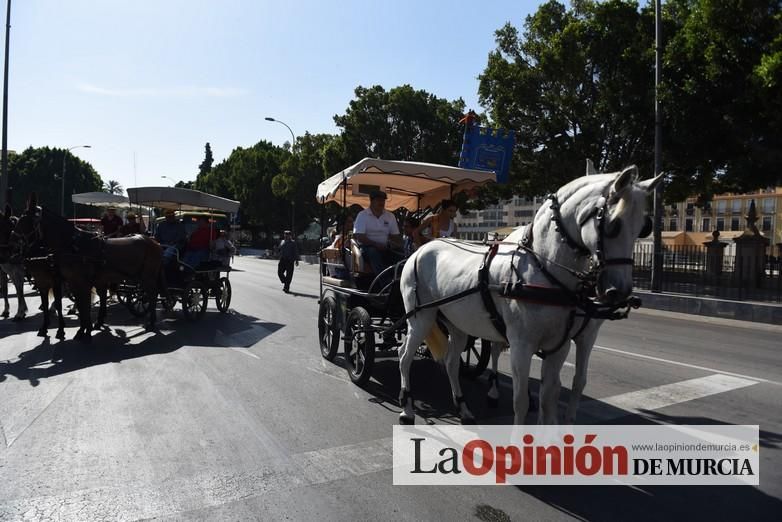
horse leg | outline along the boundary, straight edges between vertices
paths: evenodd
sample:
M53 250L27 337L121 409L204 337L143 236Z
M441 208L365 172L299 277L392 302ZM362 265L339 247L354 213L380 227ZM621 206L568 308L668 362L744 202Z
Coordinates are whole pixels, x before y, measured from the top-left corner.
M80 326L79 330L76 335L75 339L79 339L86 343L91 343L91 289L85 290L76 290L74 294L78 311Z
M65 328L64 322L62 306L62 286L56 282L53 286L53 291L54 297L53 301L56 309L58 320L58 329L55 337L60 340L63 340L65 337L64 326Z
M565 416L565 422L570 425L575 423L578 406L587 382L587 373L589 360L591 352L596 340L600 324L589 327L577 337L575 338L576 352L576 367L572 385L571 392Z
M532 356L535 351L534 346L527 341L522 340L521 336L515 336L515 342L511 342L510 355L511 353L511 366L513 385L514 415L514 423L518 425L525 424L525 420L529 405L528 382Z
M49 321L48 305L49 289L42 285L38 284L41 301L41 306L44 311L42 315L43 315L43 323L37 334L40 337L45 337L48 335Z
M561 390L561 384L560 373L570 349L570 339L559 350L547 356L543 359L541 371L540 402L540 406L538 418L538 423L549 425L558 424L558 403Z
M408 319L408 330L403 344L399 352L400 376L401 380L399 402L403 410L399 416L400 424L415 424L415 417L409 382L410 370L416 351L435 324L436 310L430 309L420 311L415 315Z
M0 314L0 317L5 318L9 317L10 313L9 307L8 292L8 278L6 273L0 268L0 293L4 300L4 308L2 314Z
M149 305L148 318L148 323L146 326L145 330L149 332L154 331L156 326L156 308L158 292L157 286L154 284L145 291L145 297L148 301Z
M27 308L26 301L24 297L24 272L20 270L13 276L13 281L15 289L16 289L18 304L17 312L12 321L22 321L26 316Z
M498 378L498 363L500 354L503 348L502 344L498 342L491 342L491 369L488 376L489 390L487 396L487 403L490 408L497 408L499 401Z
M99 298L99 310L97 318L95 323L92 329L99 330L105 326L105 321L107 310L107 298L108 286L97 286L95 290Z
M475 424L475 419L468 407L463 397L459 379L462 349L466 345L468 336L459 330L451 324L446 324L450 337L448 349L445 362L447 373L451 386L453 400L459 414L460 418L462 424Z

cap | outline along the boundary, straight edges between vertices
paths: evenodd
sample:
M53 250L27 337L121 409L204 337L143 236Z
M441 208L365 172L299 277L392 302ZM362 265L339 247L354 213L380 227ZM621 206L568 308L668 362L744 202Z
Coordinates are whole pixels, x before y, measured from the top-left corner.
M370 193L370 200L373 200L377 198L387 199L387 194L384 192L380 190L372 190Z
M127 215L127 219L134 219L136 218L136 214L132 212L129 212Z

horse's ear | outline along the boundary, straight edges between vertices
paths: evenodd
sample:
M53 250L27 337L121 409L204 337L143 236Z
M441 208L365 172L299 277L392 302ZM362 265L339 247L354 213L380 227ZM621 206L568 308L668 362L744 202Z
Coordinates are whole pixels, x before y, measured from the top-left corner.
M591 159L587 159L586 162L586 176L598 174Z
M611 197L615 196L633 184L638 176L638 168L634 165L626 168L617 174L611 188Z
M648 192L652 192L656 187L663 179L665 173L662 173L657 176L653 178L639 182L638 185L644 189Z
M29 196L28 200L27 209L28 212L35 212L37 208L37 194L33 191Z

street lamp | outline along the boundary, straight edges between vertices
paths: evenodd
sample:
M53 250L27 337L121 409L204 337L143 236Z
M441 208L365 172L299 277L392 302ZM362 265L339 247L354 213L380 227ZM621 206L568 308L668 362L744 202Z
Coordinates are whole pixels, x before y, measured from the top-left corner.
M265 117L266 121L279 123L285 126L289 131L292 137L291 148L291 153L293 153L294 145L295 147L296 138L291 128L284 122L279 120L272 117ZM296 237L295 230L295 200L291 200L291 232L294 238Z
M65 186L66 164L66 160L69 153L73 150L79 148L91 148L91 145L82 145L78 146L75 146L67 149L63 156L62 178L61 181L61 215L65 217Z

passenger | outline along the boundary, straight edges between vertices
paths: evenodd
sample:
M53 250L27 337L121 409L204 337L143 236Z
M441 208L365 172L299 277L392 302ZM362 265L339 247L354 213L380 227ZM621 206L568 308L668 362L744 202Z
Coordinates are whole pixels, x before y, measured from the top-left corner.
M167 265L171 260L176 259L177 252L184 247L186 240L186 232L183 224L177 219L173 210L167 209L165 212L165 220L157 226L154 237L161 245L164 249L163 258Z
M395 216L389 212L385 210L386 194L381 191L373 191L370 195L370 206L357 215L354 226L354 239L359 243L362 255L372 268L376 275L391 265L400 257L397 253L392 251L392 246L401 250L401 237Z
M348 240L352 236L354 224L354 219L352 215L348 214L342 221L342 223L338 224L336 230L336 234L329 248L340 249L345 245L344 235Z
M142 222L137 222L136 215L132 212L127 213L127 223L121 227L120 232L120 236L127 236L135 234L144 234L145 228Z
M417 229L416 233L420 239L420 244L424 244L432 239L456 237L457 230L457 226L454 220L458 211L458 207L456 203L450 199L446 199L441 202L440 211L436 214L425 219ZM423 230L428 230L430 234L423 234Z
M183 262L194 268L209 259L209 254L212 243L215 239L214 229L210 226L207 216L200 216L197 221L197 227L192 233L188 241Z
M229 239L226 230L220 230L213 246L216 258L220 261L222 265L226 267L230 266L231 260L236 252L236 248Z
M420 245L420 239L416 231L420 225L420 221L416 218L412 216L407 216L404 221L403 228L404 233L403 240L403 250L406 258L410 256Z
M120 230L123 225L122 218L116 214L116 208L112 207L108 207L106 212L100 220L103 234L107 238L118 237L120 234Z

